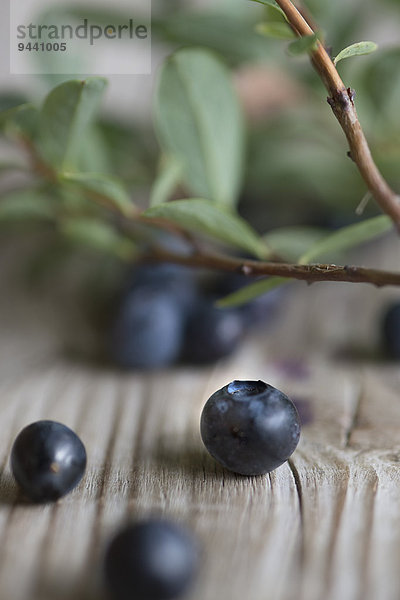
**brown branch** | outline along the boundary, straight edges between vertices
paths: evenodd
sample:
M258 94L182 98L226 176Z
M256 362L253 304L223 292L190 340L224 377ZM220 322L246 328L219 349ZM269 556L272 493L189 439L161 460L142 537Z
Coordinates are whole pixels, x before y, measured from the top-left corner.
M334 281L354 283L368 283L379 287L391 285L400 287L400 273L355 266L341 266L330 264L301 265L278 262L266 262L234 258L226 255L209 253L203 250L187 232L175 224L163 219L151 219L139 214L134 210L128 222L152 225L183 237L191 243L193 252L188 255L178 254L156 247L141 257L144 262L170 262L190 267L210 269L238 273L251 277L268 277L273 276L310 282ZM358 166L361 173L381 206L400 228L400 209L399 198L388 186L375 165L357 118L351 90L346 89L337 71L321 43L318 42L317 50L312 54L312 60L331 96L328 100L349 141L351 156ZM289 0L276 0L284 11L292 27L300 36L312 34L313 31L304 18ZM28 139L22 139L23 145L30 155L33 169L38 175L52 182L58 181L55 171L42 161L35 148ZM117 206L107 203L107 207L122 217L126 217ZM107 199L95 193L91 198L102 203Z
M359 121L354 103L354 91L346 87L339 75L337 70L322 43L318 41L316 50L311 55L311 59L314 66L329 93L328 101L334 114L341 126L346 136L350 149L349 155L356 164L362 177L371 193L384 212L391 217L396 226L400 231L400 198L390 187L375 164ZM285 14L290 25L300 37L314 34L313 30L299 11L290 0L275 0Z
M391 285L400 287L400 273L354 266L341 266L330 264L303 265L269 262L265 262L235 258L219 254L203 253L198 252L190 255L181 255L158 248L155 248L142 257L145 262L169 262L191 267L202 268L239 273L250 277L273 276L302 280L309 283L327 281L334 281L354 283L368 283L380 287Z

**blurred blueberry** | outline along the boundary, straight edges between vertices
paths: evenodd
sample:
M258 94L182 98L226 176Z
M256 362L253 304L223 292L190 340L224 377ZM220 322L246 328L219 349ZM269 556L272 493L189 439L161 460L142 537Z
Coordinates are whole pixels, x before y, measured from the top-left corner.
M157 287L149 286L136 287L126 294L118 306L111 330L109 346L111 356L118 365L125 368L152 368L166 366L174 362L180 353L183 336L184 324L184 313L175 296L170 290L161 291Z
M191 534L180 526L165 520L157 520L153 519L126 526L113 538L107 549L104 562L105 579L114 600L170 600L180 597L190 586L196 574L198 568L199 556L197 545Z
M149 283L153 284L168 285L177 282L181 282L189 278L192 279L192 271L187 267L182 266L169 263L156 263L154 264L144 264L138 265L133 269L130 283L132 286L141 285L145 285Z
M189 315L186 325L183 359L193 363L210 363L229 355L236 349L244 334L244 319L241 311L234 309L220 309L215 306L215 298L209 297L200 297Z
M190 268L169 263L160 263L156 264L146 264L137 266L129 273L125 288L125 293L135 289L146 287L150 287L155 291L170 293L174 295L177 303L185 310L189 308L193 302L197 294L197 284L195 276L193 272Z
M387 307L383 318L382 331L383 343L386 351L392 358L399 359L400 357L400 302L396 302Z

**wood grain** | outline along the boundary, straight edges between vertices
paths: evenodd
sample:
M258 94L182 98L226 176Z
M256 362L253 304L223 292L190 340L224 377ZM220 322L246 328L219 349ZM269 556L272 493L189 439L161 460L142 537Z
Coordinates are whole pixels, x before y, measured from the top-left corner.
M182 522L195 532L202 544L202 569L189 600L393 600L400 598L400 368L374 354L378 345L377 323L383 304L397 293L341 284L293 285L282 302L282 312L268 331L259 331L234 357L211 368L179 368L153 373L128 374L69 358L62 351L77 317L73 307L55 307L51 297L25 297L12 281L0 298L0 410L2 433L0 440L0 596L1 600L100 600L104 597L101 580L101 561L108 538L125 521L157 514ZM243 378L262 379L282 389L295 400L309 403L315 416L312 423L304 427L299 447L289 462L266 477L245 478L225 472L206 454L199 436L199 414L208 396L228 381ZM88 472L79 487L55 505L32 506L23 502L11 477L8 460L12 441L23 426L41 417L59 420L76 430L88 448ZM395 269L400 259L397 242L389 239L370 248L368 262ZM6 281L9 255L4 251L0 268Z

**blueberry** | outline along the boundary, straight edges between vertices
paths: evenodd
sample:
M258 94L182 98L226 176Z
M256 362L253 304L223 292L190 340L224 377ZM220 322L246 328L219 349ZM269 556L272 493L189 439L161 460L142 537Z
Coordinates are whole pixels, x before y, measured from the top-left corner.
M384 316L383 321L382 333L383 335L383 343L386 350L391 357L398 359L400 358L400 303L394 303L388 307Z
M179 306L184 311L192 305L197 293L196 281L194 276L192 270L186 267L169 263L161 263L159 264L153 264L136 266L128 276L125 294L133 290L146 288L151 289L160 293L167 293L174 297L175 301Z
M175 524L161 520L149 520L136 524L130 525L121 530L111 542L106 551L104 564L105 578L112 596L116 600L171 600L178 597L188 589L197 571L198 557L197 546L189 533Z
M285 462L296 448L300 435L300 424L297 410L289 398L279 390L261 381L234 381L216 392L210 397L204 407L201 417L201 436L207 449L213 457L227 469L242 475L258 475L270 472Z
M184 357L188 362L199 363L211 363L232 353L244 336L244 324L242 313L235 309L220 309L216 307L214 298L200 298L194 307L187 321L185 333Z
M11 466L14 477L24 493L31 501L38 502L54 501L71 491L82 479L86 466L86 453L84 445L76 434L66 426L57 422L46 420L42 420L31 424L23 429L16 438L11 451Z
M173 363L180 354L183 341L184 324L189 310L193 304L197 292L196 283L191 271L184 267L167 263L163 264L137 266L130 273L121 297L116 305L110 327L109 344L109 354L115 363L125 368L153 368L167 366Z
M154 264L144 264L136 266L131 273L130 278L130 285L135 287L150 283L152 284L157 283L168 285L178 283L182 283L188 279L192 279L192 271L187 267L170 263L158 263Z
M179 305L176 301L174 294L163 292L150 286L142 286L134 289L124 297L118 308L111 330L109 345L111 357L120 366L126 368L152 368L165 366L171 364L179 355L183 338L184 316Z

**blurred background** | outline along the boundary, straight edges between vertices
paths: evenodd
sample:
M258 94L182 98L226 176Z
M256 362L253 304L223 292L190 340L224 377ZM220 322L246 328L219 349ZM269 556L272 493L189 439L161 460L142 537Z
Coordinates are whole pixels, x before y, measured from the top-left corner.
M247 168L240 210L262 232L279 225L320 225L337 226L354 218L354 211L365 193L365 188L354 166L346 156L344 137L325 102L326 93L306 57L292 58L287 55L285 42L260 36L253 29L262 18L267 8L245 0L190 1L186 0L152 1L153 71L152 76L111 76L99 129L107 144L118 152L110 169L126 177L128 169L132 185L145 195L153 176L159 155L151 124L152 95L158 68L164 57L177 48L189 45L209 47L218 52L233 70L237 87L247 114L248 134ZM334 55L351 43L365 39L377 42L380 50L370 56L344 61L339 68L345 82L356 90L357 108L377 162L392 186L399 187L400 125L398 114L400 94L398 25L400 21L400 6L395 0L338 0L334 3L324 0L308 0L304 3L326 36L326 42ZM7 54L2 51L0 60L1 86L0 108L15 104L17 100L32 99L40 102L47 91L63 78L55 76L9 76ZM9 36L7 6L1 5L3 49ZM100 5L94 0L77 6L87 6L94 15ZM73 10L75 4L66 3L65 10ZM371 202L367 210L376 212ZM120 161L123 152L126 158Z
M294 58L288 55L286 41L266 38L256 33L255 26L268 15L268 8L247 0L167 0L152 0L152 74L135 76L111 75L101 114L91 135L87 169L119 177L125 184L136 204L146 207L160 161L160 152L152 122L153 95L158 71L165 57L178 48L193 46L209 48L218 54L231 70L246 119L246 159L244 179L239 202L239 213L262 234L283 227L293 227L302 249L302 230L307 243L326 232L380 213L377 206L370 200L361 216L355 213L367 190L354 165L348 157L346 140L326 102L326 91L311 67L307 55ZM345 83L356 90L356 106L374 156L385 177L394 189L400 189L400 122L398 114L400 103L400 46L399 41L400 7L397 0L304 0L303 8L312 15L325 37L326 44L334 57L344 47L361 40L372 40L380 45L377 53L341 62L338 68ZM1 243L12 241L12 249L3 253L3 263L15 256L15 233L21 250L20 271L25 279L36 284L45 272L51 272L51 285L54 294L56 280L64 285L59 301L66 304L65 281L72 282L68 289L75 289L75 279L83 280L98 304L111 279L122 276L113 260L98 259L81 250L70 252L73 260L59 268L65 257L52 247L47 234L28 223L15 227L7 223L0 228ZM40 105L47 93L57 84L74 76L42 75L10 76L7 51L0 52L0 110L28 101ZM67 14L77 9L89 13L104 22L110 14L95 0L80 3L57 3L57 9ZM0 189L3 194L24 182L23 174L0 170ZM9 8L3 3L0 8L2 49L8 48L9 32ZM1 156L9 161L19 152L15 145L3 141L0 146Z

